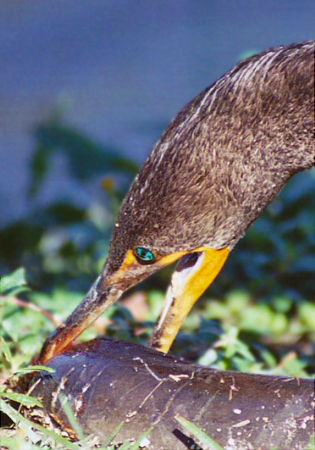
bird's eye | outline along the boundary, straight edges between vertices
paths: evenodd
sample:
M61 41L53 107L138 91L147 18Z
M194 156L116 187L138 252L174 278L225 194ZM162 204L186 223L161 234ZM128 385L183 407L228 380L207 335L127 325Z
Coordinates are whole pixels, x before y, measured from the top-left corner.
M146 248L141 247L137 247L136 249L135 247L135 254L137 258L144 262L152 262L155 260L155 256L153 252L150 250Z

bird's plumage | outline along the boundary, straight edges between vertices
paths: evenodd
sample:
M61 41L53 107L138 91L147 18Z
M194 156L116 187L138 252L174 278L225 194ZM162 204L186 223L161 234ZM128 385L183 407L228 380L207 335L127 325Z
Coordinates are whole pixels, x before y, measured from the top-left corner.
M310 168L315 162L314 119L314 63L315 41L302 43L271 49L242 61L194 99L176 116L155 146L133 183L124 201L115 225L108 259L100 278L84 301L67 321L71 336L76 335L104 309L106 304L115 301L123 291L174 259L164 257L172 255L177 258L196 249L210 258L214 249L232 249L248 228L275 196L291 176L303 169ZM137 246L147 248L157 257L154 263L144 267L135 258L134 250ZM199 283L198 273L188 269L187 276ZM51 340L58 340L58 346L65 332L59 330ZM166 310L164 315L171 324L174 312ZM222 266L226 253L223 259L218 258L218 271ZM196 286L199 293L207 286ZM213 279L218 273L214 271L211 275ZM177 312L182 305L176 304ZM173 304L171 293L169 305ZM160 326L159 333L165 333Z
M119 266L127 248L138 246L150 248L163 255L180 250L189 250L204 245L215 248L233 247L250 225L292 175L298 171L312 166L315 162L314 127L314 41L271 49L243 61L191 101L173 120L158 142L134 181L124 202L114 230L111 254L113 266Z

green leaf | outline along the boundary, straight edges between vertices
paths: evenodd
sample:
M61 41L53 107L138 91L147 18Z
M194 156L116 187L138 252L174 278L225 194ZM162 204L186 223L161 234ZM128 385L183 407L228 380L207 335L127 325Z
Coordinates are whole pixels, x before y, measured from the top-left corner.
M315 435L314 433L312 437L311 435L311 438L306 450L314 450L315 446Z
M56 370L48 366L36 365L32 365L27 367L18 369L15 373L14 375L22 375L36 371L46 371L50 373L54 373L55 371Z
M12 358L12 354L9 346L5 339L1 336L0 339L1 345L0 350L0 354L2 354L8 362L11 362Z
M14 392L0 392L0 396L11 400L21 404L21 405L28 406L36 406L43 407L42 403L37 399L33 397L27 395Z
M84 439L85 437L83 430L76 417L71 406L68 401L67 397L61 392L60 391L59 395L61 402L62 407L67 417L72 428L76 433L80 440Z
M201 429L198 426L179 415L176 415L175 418L184 428L186 430L191 434L193 435L193 438L198 440L198 444L210 450L223 450L223 447L222 447L214 440L209 436Z
M121 450L139 450L139 448L144 447L143 441L147 438L152 431L153 429L153 427L151 427L141 435L137 440L137 441L131 444L130 442L127 442L118 448Z
M79 450L79 446L72 443L67 439L66 439L54 432L25 418L17 411L3 400L0 397L0 411L2 411L18 426L27 434L30 428L36 429L41 432L46 436L52 437L55 441L64 446L65 449L75 450Z
M103 442L102 446L104 447L108 447L112 442L119 432L125 423L123 420L115 429L113 432L105 442Z
M2 448L6 448L12 450L17 450L15 449L20 448L22 447L17 447L17 441L16 437L11 437L3 435L1 435L0 440L1 449Z
M2 294L6 293L14 288L20 287L26 285L26 280L25 269L23 268L19 268L9 275L1 276L0 281L0 293Z
M302 321L306 324L310 331L315 332L315 304L314 304L310 302L304 302L299 305L298 311Z

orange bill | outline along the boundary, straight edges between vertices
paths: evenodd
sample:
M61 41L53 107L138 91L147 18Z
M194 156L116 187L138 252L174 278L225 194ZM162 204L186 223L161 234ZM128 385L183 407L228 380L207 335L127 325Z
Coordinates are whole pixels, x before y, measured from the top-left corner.
M117 301L124 292L156 271L180 258L185 252L180 252L162 257L151 265L140 265L131 249L126 254L123 262L118 270L111 274L107 275L106 265L100 276L92 286L84 299L67 319L65 323L60 326L48 337L43 346L40 356L40 362L45 363L53 357L59 354L72 345L73 341L91 324L107 309Z
M166 295L166 299L163 310L155 327L151 341L151 346L158 350L167 353L171 346L184 320L195 303L216 277L221 270L230 252L229 248L224 248L219 250L205 247L195 249L193 253L189 253L181 258L173 274L171 282Z

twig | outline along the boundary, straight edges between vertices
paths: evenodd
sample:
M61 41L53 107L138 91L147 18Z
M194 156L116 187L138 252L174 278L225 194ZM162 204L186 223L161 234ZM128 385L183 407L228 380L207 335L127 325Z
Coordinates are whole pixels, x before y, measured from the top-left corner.
M14 304L18 306L28 308L36 311L41 313L46 317L53 323L54 327L58 327L59 323L58 322L50 312L43 308L31 302L21 299L17 297L5 296L0 296L0 301L6 299L4 300L9 301Z

